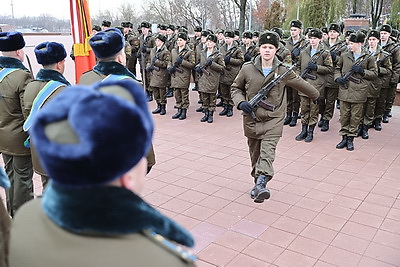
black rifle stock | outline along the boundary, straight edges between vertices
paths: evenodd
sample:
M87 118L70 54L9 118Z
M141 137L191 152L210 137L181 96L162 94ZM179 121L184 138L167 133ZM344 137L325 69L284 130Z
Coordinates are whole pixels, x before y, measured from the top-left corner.
M300 75L301 78L306 79L316 80L317 78L317 76L309 73L311 71L307 66L302 73ZM323 54L324 50L320 50L317 52L318 54L313 56L310 62L314 63L315 65L318 60Z
M392 56L392 52L399 46L400 46L400 43L398 43L392 47L393 48L388 51L384 51L388 53L387 55L386 55L382 58L377 61L377 65L380 66L383 64L383 63L388 57Z
M343 77L345 81L347 81L349 80L355 83L359 84L361 81L360 79L353 76L354 72L351 68ZM359 60L352 66L360 66L374 54L373 52L365 56L360 60ZM346 88L344 89L348 89L348 87L347 83L345 83L342 85Z

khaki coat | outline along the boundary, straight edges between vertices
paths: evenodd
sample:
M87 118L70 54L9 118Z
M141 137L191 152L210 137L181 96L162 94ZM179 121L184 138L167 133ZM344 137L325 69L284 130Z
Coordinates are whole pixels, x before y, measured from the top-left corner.
M193 50L187 45L180 53L177 48L172 49L171 55L172 61L169 62L168 67L172 67L176 61L179 56L183 57L183 62L177 67L183 72L176 71L171 74L171 88L189 88L190 82L191 73L195 65L195 54Z
M224 70L225 66L225 63L222 55L215 46L212 54L207 58L206 50L201 51L201 56L199 66L203 66L209 58L213 60L212 64L205 70L209 73L204 72L199 79L199 91L203 93L216 93L219 86L220 78L221 74Z
M157 47L155 47L151 50L150 55L150 59L147 64L147 67L151 66L151 61L155 61L154 62L154 66L159 68L159 70L153 70L150 74L150 86L153 87L166 87L169 81L170 76L167 70L168 64L170 63L171 59L171 54L169 50L167 49L165 45L164 45L159 49L157 51ZM156 60L154 60L155 59L156 55L158 59Z
M234 43L230 49L227 48L227 44L225 43L220 49L221 54L224 58L228 55L230 55L230 59L229 63L225 63L225 68L222 75L221 76L220 83L223 84L227 85L231 85L236 77L244 61L244 56L242 51L239 46L238 46Z

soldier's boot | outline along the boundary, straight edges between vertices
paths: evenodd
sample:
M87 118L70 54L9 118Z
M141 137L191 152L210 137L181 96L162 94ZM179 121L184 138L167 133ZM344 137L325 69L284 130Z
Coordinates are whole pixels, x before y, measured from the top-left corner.
M257 182L257 178L255 176L254 179L254 185L250 192L250 195L253 200L255 197L255 191Z
M340 101L338 98L336 101L336 109L339 109L340 111Z
M201 105L200 107L196 109L196 112L204 112L204 109Z
M337 144L336 147L338 149L342 149L347 146L347 143L348 139L347 135L343 135L342 137L342 141Z
M254 192L254 202L257 203L263 203L265 199L269 199L270 197L270 190L267 188L266 187L267 182L269 181L269 177L268 177L264 175L259 175L257 178L256 187L255 185Z
M357 133L356 137L362 136L362 130L363 126L362 128L363 125L361 124L358 126Z
M380 131L382 130L382 126L381 123L382 119L381 118L377 118L375 121L374 128L376 131Z
M213 115L214 111L209 111L209 113L207 121L209 123L213 123Z
M318 123L318 127L321 128L322 127L324 123L324 120L321 115L321 118Z
M329 120L324 120L324 124L322 125L321 130L322 131L324 132L329 130Z
M220 100L216 105L217 107L221 107L224 106L223 101L221 98Z
M206 114L201 118L200 122L201 121L202 122L206 122L208 119L209 115L209 111L207 110L206 109L204 113Z
M297 124L298 117L298 113L297 112L293 112L293 115L289 124L290 127L295 127Z
M181 116L182 112L182 109L180 108L178 108L177 113L175 113L172 117L172 119L177 119Z
M223 109L219 114L219 116L223 116L227 115L228 109L228 105L224 104L223 105L224 108Z
M226 116L228 117L232 117L233 115L233 106L232 105L228 105L228 110Z
M287 125L291 122L292 118L292 113L291 112L287 112L287 114L284 120L284 125Z
M157 114L161 112L161 104L157 103L157 108L151 112L153 113L151 114Z
M353 136L349 136L347 139L347 148L345 148L349 151L353 151L354 149L354 138Z
M169 98L174 96L173 92L173 88L167 87L166 97Z
M195 82L195 85L192 89L192 91L198 91L198 84L199 83Z
M368 132L369 126L363 124L362 127L362 139L368 139L369 137Z
M392 113L390 109L388 112L388 117L391 118L392 117Z
M304 141L307 142L311 142L313 139L313 134L315 127L315 125L310 125L308 129L308 132L306 137Z
M146 91L147 101L150 102L153 100L152 92L147 90Z
M166 113L166 104L161 104L160 109L160 115L165 115Z
M389 112L385 111L384 115L383 116L382 122L385 123L389 123Z
M304 140L307 136L307 126L306 124L302 124L302 129L300 133L295 137L295 140L298 141Z
M179 120L183 120L186 119L187 109L181 109L181 113L179 117Z

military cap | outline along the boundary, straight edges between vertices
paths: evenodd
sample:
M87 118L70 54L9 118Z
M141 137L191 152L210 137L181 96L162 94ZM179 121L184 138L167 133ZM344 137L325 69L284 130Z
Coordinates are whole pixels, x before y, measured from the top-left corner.
M364 43L365 39L365 35L360 31L358 31L355 33L350 34L349 39L349 41L356 43Z
M368 33L367 38L374 37L378 39L380 39L380 35L379 31L375 30L376 29L371 29Z
M229 30L226 30L224 34L225 38L226 37L234 38L235 35L233 31Z
M201 33L201 36L207 37L210 33L209 31L205 30L204 29Z
M258 45L260 46L264 44L269 44L274 45L277 49L279 46L279 37L277 33L270 31L266 31L262 33L259 38Z
M209 34L207 37L207 42L209 40L215 42L213 43L217 43L217 37L213 34Z
M195 26L194 31L197 32L201 32L202 31L202 27L200 26Z
M170 23L167 27L167 29L171 29L173 32L175 30L175 26L171 24Z
M322 38L322 31L317 28L313 28L311 29L310 29L308 33L308 37L314 37L320 39Z
M321 32L327 34L328 32L328 28L326 27L322 27L321 30Z
M159 29L163 30L167 30L167 25L163 24L159 24L158 27Z
M304 32L304 35L308 36L309 31L314 28L310 27L307 27Z
M96 57L101 58L107 58L112 56L118 53L124 48L125 44L125 40L120 30L116 28L111 28L104 31L100 31L91 38L90 37L89 43Z
M361 29L358 31L362 32L365 36L368 34L368 31L365 29Z
M188 40L188 36L187 33L183 32L179 32L177 36L177 38L180 38L187 41Z
M253 37L253 33L249 31L245 31L244 33L243 31L242 38L246 38L251 39Z
M236 29L235 31L234 29L234 35L236 36L240 36L240 31Z
M132 29L133 29L133 23L131 22L129 22L129 26L128 27Z
M129 28L131 24L130 22L121 22L121 27L125 28Z
M157 34L156 37L156 39L158 39L164 43L166 42L167 38L165 35L161 34Z
M111 26L111 22L107 20L103 20L102 25L102 26L106 27L110 27Z
M283 39L283 33L282 29L277 27L274 27L270 30L273 32L277 33L281 39L282 37Z
M97 25L93 25L92 30L99 31L97 32L101 31L101 27Z
M295 27L301 29L302 29L303 25L301 21L299 20L292 20L290 23L290 27Z
M142 27L145 28L151 28L151 24L149 22L143 21L140 25L141 29Z
M341 30L339 25L335 23L331 23L329 26L329 31L332 30L337 31L335 32L341 33Z
M207 30L210 34L214 34L214 31L210 29L207 29Z
M380 28L380 31L385 31L389 33L393 32L392 31L392 27L391 26L387 24L383 24Z
M182 27L180 28L179 28L178 32L183 32L187 34L188 32L188 30L186 28Z
M259 37L260 36L260 32L258 31L254 31L253 33L253 37Z
M392 32L390 36L396 38L398 37L399 33L400 32L396 29L393 29L392 27Z
M0 35L0 51L6 52L7 51L14 51L19 50L25 47L25 42L22 33L18 32L1 32Z
M73 86L62 92L54 99L40 110L30 132L32 138L35 142L38 153L53 182L58 185L74 188L78 188L102 185L120 177L134 167L149 152L153 130L153 121L148 109L142 86L135 81L128 79L96 83L90 86Z
M356 32L352 29L348 29L350 30L346 30L345 33L345 37L349 37L352 33L354 33Z
M224 30L222 29L217 29L215 32L215 34L220 34L220 33L224 34Z
M65 59L67 55L66 51L63 44L55 42L43 42L35 47L34 51L38 63L42 65L48 65L56 63L61 61Z

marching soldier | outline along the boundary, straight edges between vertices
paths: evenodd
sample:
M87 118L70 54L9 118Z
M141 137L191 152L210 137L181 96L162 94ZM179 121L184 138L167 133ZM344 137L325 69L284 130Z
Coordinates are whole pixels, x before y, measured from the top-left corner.
M198 46L202 46L201 41L201 37L202 27L200 26L196 26L194 29L194 36L192 41L191 42L191 49L194 51L196 63L199 59L200 60L197 56L198 55L197 52ZM198 91L198 76L194 70L193 68L192 73L193 79L195 84L194 88L191 90L195 91ZM199 54L200 56L200 53Z
M155 46L155 39L152 35L150 31L151 25L149 22L142 22L140 26L141 26L141 29L142 33L139 38L140 44L139 53L138 51L137 57L139 60L142 77L142 78L147 95L148 102L153 100L153 96L152 95L153 93L151 87L149 86L150 82L150 74L146 72L146 66L150 59L150 53L151 49Z
M253 34L253 40L254 46L255 44L258 48L258 42L260 34L260 32L256 31L254 31Z
M312 86L286 67L275 55L279 45L279 36L273 32L263 32L259 39L259 48L260 54L252 61L245 63L236 78L232 86L232 97L236 107L243 112L243 120L244 134L246 137L249 150L252 167L251 175L254 179L254 186L251 190L250 194L255 203L261 203L270 197L270 191L266 186L267 182L271 180L274 174L273 164L275 157L275 151L279 140L282 135L283 124L286 108L284 99L285 95L284 86L288 85L308 95L312 100L316 100L319 95L318 91ZM254 108L249 102L259 92L262 87L266 86L279 75L283 75L285 72L286 74L266 95L268 104L274 106L273 110L267 110L259 105Z
M196 47L195 53L196 59L196 65L198 65L200 64L201 56L202 52L206 49L207 36L210 34L209 31L205 30L201 32L201 41L199 45L197 46ZM198 91L199 96L199 100L198 103L201 104L202 104L202 95L200 91ZM201 106L195 110L197 111L195 112L204 112L204 110L202 106ZM201 75L200 74L200 73L195 71L197 79L198 81Z
M200 62L195 69L200 75L199 82L199 90L202 96L201 98L203 102L202 105L205 115L201 118L201 122L213 123L213 114L215 110L216 104L216 95L219 84L221 74L225 67L225 63L222 55L217 47L217 37L213 34L208 34L206 41L206 49L202 51L201 55Z
M234 32L227 30L224 35L225 37L225 41L224 45L220 47L220 51L223 57L224 57L225 67L221 76L220 81L219 88L220 88L222 104L224 108L219 114L221 116L233 117L233 103L230 92L230 88L244 61L243 54L240 48L237 44L234 39Z
M321 28L322 36L322 40L323 42L327 41L329 37L328 33L328 29L327 27L323 27Z
M362 119L364 103L367 101L369 81L377 78L377 74L376 61L369 51L363 48L363 44L365 40L365 35L360 32L351 34L349 38L349 51L342 53L336 67L334 77L336 82L339 83L339 93L338 97L340 101L340 119L341 127L339 133L342 137L342 141L335 146L337 148L342 150L345 146L348 151L354 150L354 137L357 136L357 130Z
M390 35L392 31L392 27L387 24L383 24L380 29L380 34L381 48L385 51L391 54L392 69L393 71L392 76L390 82L390 90L387 95L386 101L385 112L382 121L384 123L388 123L391 115L391 110L394 100L396 93L397 85L399 81L400 73L400 44L395 43L394 41L390 39Z
M287 42L283 41L283 32L281 28L274 27L270 30L273 32L277 33L280 39L279 47L276 53L276 55L280 61L291 64L290 63L292 62L291 58L291 54L289 50L289 49L286 48L286 43Z
M308 42L302 34L302 29L303 25L301 21L297 20L290 21L290 37L286 41L286 46L291 53L292 63L296 63L300 54L301 50L302 50L307 46ZM287 115L284 122L284 125L288 125L292 127L296 126L299 112L300 104L300 99L297 90L293 90L293 89L287 86Z
M322 32L318 29L313 29L308 31L308 38L311 44L305 50L301 51L298 62L297 67L301 77L315 87L319 92L321 96L325 95L323 91L325 86L326 80L325 76L334 71L332 60L330 53L324 49L324 45L321 43L322 39ZM294 138L298 141L304 140L306 142L311 142L313 139L313 135L315 127L318 121L319 107L318 103L309 98L305 94L300 92L301 118L302 129L299 135Z
M191 72L195 65L195 55L187 43L188 37L186 33L180 32L177 36L177 47L172 50L171 55L172 61L168 65L168 71L171 75L171 86L175 91L176 106L178 110L177 113L172 116L173 119L177 119L182 120L186 119L187 111L189 107L189 88L190 82Z
M13 216L19 207L24 203L33 198L33 184L32 179L33 173L30 149L24 146L24 142L28 139L28 134L23 130L24 114L23 116L24 107L23 98L26 86L32 79L31 74L23 64L25 56L24 50L25 42L21 33L17 32L2 32L0 35L0 50L3 54L0 58L0 97L0 128L0 151L2 155L6 171L11 183L11 187L6 191L7 207L9 214Z
M166 115L166 106L167 102L166 93L166 88L168 84L170 76L167 70L167 67L171 60L171 54L165 45L167 38L165 35L157 34L155 41L155 47L151 49L150 56L150 60L147 64L146 72L151 74L150 81L150 86L152 90L157 104L157 108L151 112L154 114Z
M36 79L28 84L25 89L24 98L24 109L26 120L24 124L24 131L28 131L39 109L50 101L70 84L63 75L65 68L65 64L66 52L64 47L61 43L53 42L45 42L36 46L34 50L36 56L37 62L44 67L36 74ZM30 144L33 166L34 171L41 176L43 188L47 185L48 179L48 175L41 165L38 156L34 147L34 139Z
M217 41L218 39L217 46L218 48L222 46L223 44L224 46L225 41L224 30L220 29L217 29L216 31Z
M107 20L103 20L101 27L102 32L103 31L109 29L111 26L111 22Z
M244 55L244 62L248 62L252 60L252 58L256 56L258 53L258 49L257 47L252 41L253 36L252 32L248 31L245 31L242 35L242 40L243 44L241 47L242 51Z
M172 49L176 47L176 42L177 38L175 32L176 27L173 25L171 24L167 26L166 35L167 39L165 43L165 45L170 52L172 51ZM174 91L172 87L171 86L171 77L169 77L169 80L167 86L166 92L166 96L167 98L175 96L173 94Z
M132 30L133 24L130 22L122 22L121 25L123 28L125 40L128 45L129 43L130 54L126 52L127 56L127 67L136 77L136 70L137 58L136 56L140 46L139 36L135 34Z

